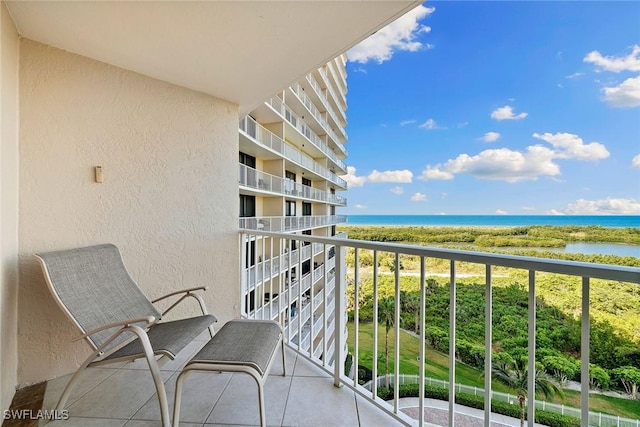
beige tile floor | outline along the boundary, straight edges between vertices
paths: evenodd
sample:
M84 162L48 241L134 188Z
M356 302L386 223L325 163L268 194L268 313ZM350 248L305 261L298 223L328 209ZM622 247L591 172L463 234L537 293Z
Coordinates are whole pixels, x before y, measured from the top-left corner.
M401 423L347 387L335 388L331 376L308 360L291 349L287 349L287 375L283 377L279 355L275 361L265 386L265 403L268 426L397 426ZM64 421L40 422L48 427L161 427L160 414L154 387L145 360L88 369L72 394L67 405L70 418ZM193 373L184 384L180 425L185 427L204 426L250 426L259 425L259 416L256 385L253 379L246 374L212 373ZM171 411L172 410L177 373L187 360L194 355L206 341L198 340L185 349L177 359L162 366ZM52 410L70 377L66 376L48 382L44 398L43 409Z

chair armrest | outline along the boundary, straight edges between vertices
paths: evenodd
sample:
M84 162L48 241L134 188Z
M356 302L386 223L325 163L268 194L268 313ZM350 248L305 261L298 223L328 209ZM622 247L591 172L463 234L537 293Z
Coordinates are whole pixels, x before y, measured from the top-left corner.
M157 319L153 316L147 316L145 317L125 320L125 321L111 323L95 329L89 331L74 339L73 341L77 341L104 330L122 326L127 326L133 324L143 322L147 324L144 326L151 326Z
M207 290L207 286L201 286L199 287L195 287L181 290L170 293L160 297L151 301L153 303L160 301L175 295L184 294L189 294L192 292L200 290Z

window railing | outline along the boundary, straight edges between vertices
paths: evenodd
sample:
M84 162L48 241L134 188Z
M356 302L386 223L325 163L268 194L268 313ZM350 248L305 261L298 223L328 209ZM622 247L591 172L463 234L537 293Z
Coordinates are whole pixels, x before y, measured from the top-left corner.
M353 321L351 338L353 362L352 372L358 372L360 350L378 354L385 351L378 339L378 322L371 322L373 342L365 349L360 345L360 332L364 325L359 312L365 281L372 284L372 293L365 296L372 299L373 311L371 318L377 319L380 308L380 279L384 276L393 283L393 342L390 359L394 361L390 375L393 383L399 384L402 373L400 369L401 350L400 339L400 283L402 278L410 276L418 280L419 300L417 311L419 319L418 342L425 342L425 303L430 279L441 275L426 270L427 260L437 260L448 269L446 286L448 297L449 353L447 389L450 397L458 392L455 355L460 348L456 339L458 303L457 290L464 275L456 272L473 264L479 264L473 275L484 288L484 321L485 341L483 360L484 376L482 391L485 408L491 408L492 395L493 296L494 282L511 270L525 281L523 300L516 303L526 308L528 318L526 354L529 373L536 370L536 314L540 306L536 298L537 279L556 273L567 280L576 280L582 297L578 319L590 319L589 294L593 282L603 280L617 286L622 283L640 286L640 269L629 267L467 251L440 249L417 246L321 237L241 229L241 239L256 241L259 253L269 248L275 259L281 259L293 240L299 248L306 241L325 249L312 258L318 265L313 270L313 279L289 291L284 298L279 298L277 307L272 309L273 299L260 306L258 294L263 291L282 294L289 272L302 270L303 259L287 259L283 270L255 286L254 309L249 313L243 308L244 316L279 320L297 337L293 346L300 354L333 375L335 385L349 387L378 407L404 422L399 413L399 389L394 387L393 398L387 402L378 397L376 387L365 388L358 384L358 378L349 378L343 373L346 354L347 300ZM572 415L580 418L582 427L590 426L589 387L590 321L580 321L581 351L580 410ZM425 364L420 364L417 379L419 394L418 426L424 422L424 387L428 379L425 373ZM533 427L534 413L539 406L536 400L534 376L530 376L526 401L529 425ZM291 318L289 307L296 301L302 301L304 294L310 317L303 323ZM409 256L419 272L402 271L402 260ZM455 400L449 399L449 426L455 425ZM411 355L425 361L425 346L419 346L418 354ZM484 425L491 425L491 411L484 411ZM373 362L372 378L384 377ZM389 262L384 268L392 272L383 272L379 265L382 258ZM249 270L243 267L243 282ZM349 264L344 260L349 250Z
M318 121L325 132L334 142L337 147L346 157L347 151L344 145L340 141L340 140L323 115L314 104L312 100L298 83L294 83L289 89L297 96L301 103L303 103L307 109L316 119ZM346 135L343 130L343 138L346 139Z
M288 232L320 227L334 225L346 222L346 216L342 215L317 215L315 216L276 216L254 217L245 217L239 218L239 228L246 229L281 232Z
M302 184L293 182L284 178L269 174L263 172L247 166L243 164L239 164L239 171L238 180L240 185L246 187L287 196L309 199L334 204L342 206L346 206L346 198Z
M321 165L309 156L303 153L299 150L286 143L280 138L259 124L250 116L246 116L239 120L239 128L241 132L252 139L257 143L281 155L296 164L326 179L342 188L347 189L347 184L345 180L339 177L333 172Z
M320 74L324 81L326 86L337 106L340 99L343 109L346 110L346 106L347 106L345 97L341 92L339 98L334 90L332 84L329 80L328 74L324 67L318 69Z
M346 114L341 114L339 119L338 115L333 107L330 103L327 97L320 84L314 76L313 74L309 74L306 78L318 96L331 117L338 126L340 132L346 139L346 133L344 127L346 124Z
M270 106L303 135L307 138L307 140L332 161L342 170L346 173L346 164L332 151L327 142L323 141L309 126L278 97L272 97L266 103Z

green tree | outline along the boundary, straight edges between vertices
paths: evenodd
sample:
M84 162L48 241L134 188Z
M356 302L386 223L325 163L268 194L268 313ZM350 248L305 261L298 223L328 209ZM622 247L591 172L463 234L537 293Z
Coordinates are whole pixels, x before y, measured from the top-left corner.
M569 379L573 378L576 373L579 372L580 367L580 363L574 358L561 355L551 355L543 358L542 361L546 369L553 372L554 376L559 382L561 384L565 384Z
M589 364L589 370L590 384L591 388L599 388L603 389L607 389L610 381L610 377L606 370L599 366L595 364Z
M378 322L385 326L385 385L388 390L390 388L388 376L389 372L389 333L394 324L395 318L395 304L393 298L384 298L379 300L378 307Z
M621 382L626 392L630 395L632 399L637 399L638 386L640 383L640 369L630 366L624 366L610 371L615 380L617 380Z
M402 312L406 312L414 314L414 333L420 333L420 299L417 295L403 291L401 291L400 295Z
M501 363L497 364L493 364L492 369L493 378L516 391L520 407L521 418L520 419L520 426L523 427L525 418L525 408L524 404L528 390L528 373L527 362L525 358L520 358L515 360L513 364L507 364ZM534 374L535 390L541 392L548 400L555 395L563 397L562 391L545 371L541 369L536 369Z

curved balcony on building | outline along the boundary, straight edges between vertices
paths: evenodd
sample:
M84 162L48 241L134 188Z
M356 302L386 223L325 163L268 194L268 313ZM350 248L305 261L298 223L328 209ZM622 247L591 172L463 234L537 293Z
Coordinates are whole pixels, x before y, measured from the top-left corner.
M325 179L344 190L347 190L347 182L303 152L285 142L279 137L258 123L251 116L246 116L239 120L240 146L241 151L245 151L251 154L259 154L261 158L267 159L272 158L283 158L300 167L308 171L319 178ZM250 147L243 147L250 144L260 149L260 153L252 153ZM246 142L242 138L247 138Z
M344 197L295 182L251 168L243 164L239 164L239 172L238 179L240 186L258 193L266 193L285 196L289 198L318 201L339 206L346 206L347 202Z
M347 157L347 150L343 143L346 141L346 132L334 123L333 127L328 121L325 116L316 106L311 98L306 92L305 88L298 83L294 83L289 88L290 92L293 92L296 103L292 103L287 100L288 105L297 110L298 115L304 117L308 117L310 113L313 120L307 120L307 123L311 126L313 130L320 134L324 133L329 137L329 141L338 148L339 154L343 157ZM338 127L342 131L342 135L338 135L334 130L334 127Z
M329 146L328 142L325 141L316 134L307 123L278 97L273 97L264 103L273 109L283 119L285 123L296 129L302 137L302 141L297 141L292 137L290 139L304 147L306 142L310 142L310 147L306 147L305 151L311 151L312 147L318 150L318 157L322 156L328 158L334 165L338 169L343 173L347 173L346 165Z
M348 218L344 215L310 215L308 216L276 216L254 217L243 217L239 218L239 228L244 229L278 232L291 232L335 225L346 222Z

